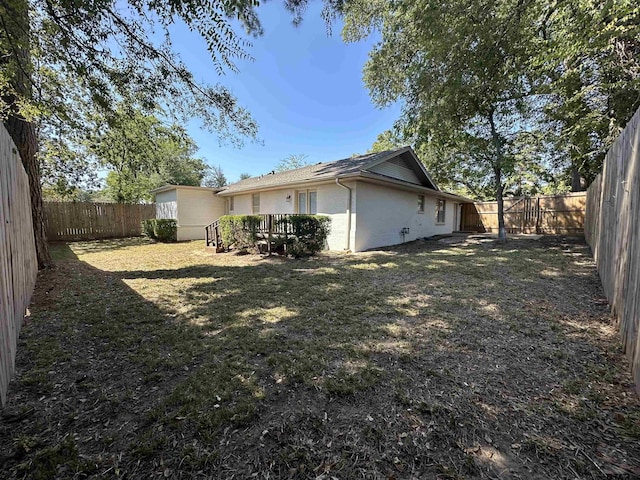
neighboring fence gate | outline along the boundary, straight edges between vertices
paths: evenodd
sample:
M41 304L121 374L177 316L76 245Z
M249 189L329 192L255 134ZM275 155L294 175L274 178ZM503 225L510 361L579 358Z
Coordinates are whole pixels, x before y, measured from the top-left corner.
M504 215L505 227L509 233L566 234L582 233L584 229L584 224L586 197L586 191L561 195L512 198L504 198ZM497 201L462 204L461 230L465 231L488 232L498 232L498 216Z
M142 220L155 218L156 212L155 204L128 204L106 203L76 202L46 202L44 206L48 241L64 241L87 240L138 236L142 234L141 224Z
M29 181L15 146L4 126L0 122L0 404L4 407L9 382L13 373L18 337L35 284L38 270L34 238L29 187Z

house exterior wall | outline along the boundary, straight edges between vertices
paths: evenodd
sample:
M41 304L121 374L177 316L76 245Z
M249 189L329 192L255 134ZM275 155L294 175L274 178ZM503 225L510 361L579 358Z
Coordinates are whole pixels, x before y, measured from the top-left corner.
M225 206L225 199L208 190L198 190L179 188L173 191L177 193L177 215L178 231L177 233L178 241L188 240L205 239L204 227L212 222L224 214Z
M347 216L346 212L348 196L347 190L335 184L308 185L299 190L315 190L317 194L317 214L330 216L331 220L331 229L327 241L327 248L331 250L344 250L346 246ZM286 188L260 192L260 214L291 214L296 213L296 201L298 189ZM238 215L252 214L252 193L234 195L234 210L228 213ZM345 182L353 189L352 200L352 218L350 246L352 250L355 240L356 204L355 182ZM290 196L289 202L286 197Z
M155 200L156 202L156 218L161 219L177 219L177 194L175 189L156 194Z
M425 196L425 204L424 213L418 213L418 193L411 192L374 184L362 182L358 182L357 194L358 200L358 211L355 232L356 239L354 251L361 251L373 248L397 244L433 235L451 233L454 229L454 219L457 206L452 200L446 198L445 209L445 223L436 225L436 204L437 196ZM403 236L400 232L404 228L409 228L409 233Z
M348 218L347 213L348 191L335 184L320 185L316 188L317 192L317 202L318 214L330 216L331 220L330 231L327 241L328 249L330 250L341 251L347 249L347 238ZM356 211L357 204L356 199L357 193L356 182L344 182L344 184L352 189L351 220L351 235L349 247L352 251L355 243Z

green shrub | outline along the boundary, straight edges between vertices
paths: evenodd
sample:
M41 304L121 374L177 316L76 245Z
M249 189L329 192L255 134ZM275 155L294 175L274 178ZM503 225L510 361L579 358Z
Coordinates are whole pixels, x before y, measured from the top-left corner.
M177 221L174 219L155 219L154 224L154 235L157 240L163 242L173 242L177 241Z
M163 242L173 242L177 241L177 221L174 219L149 219L142 221L142 230L144 235L152 239Z
M155 239L154 228L155 219L148 219L142 221L142 231L143 235L149 238L154 239Z
M245 250L255 247L259 238L258 229L263 217L258 215L225 215L219 219L219 223L223 244L227 247L233 246L240 250Z
M280 227L284 226L287 232L287 240L273 236L273 241L286 243L288 253L296 258L307 255L313 255L324 248L329 231L330 218L325 216L311 215L290 215L277 221L275 226ZM242 251L257 247L258 240L264 240L267 235L258 231L264 217L259 215L225 215L218 220L223 243L227 247L233 247Z
M288 253L297 258L307 255L313 255L322 250L325 246L328 235L330 231L330 218L326 216L316 215L290 215L278 221L278 225L285 225L287 232L292 236L287 239L287 247Z

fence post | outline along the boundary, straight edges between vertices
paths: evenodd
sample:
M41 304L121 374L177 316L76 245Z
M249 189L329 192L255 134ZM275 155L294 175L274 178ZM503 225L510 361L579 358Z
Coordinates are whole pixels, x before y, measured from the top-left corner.
M267 224L268 230L268 235L267 239L268 243L267 252L268 250L268 256L271 256L272 235L273 221L273 216L272 214L268 214Z

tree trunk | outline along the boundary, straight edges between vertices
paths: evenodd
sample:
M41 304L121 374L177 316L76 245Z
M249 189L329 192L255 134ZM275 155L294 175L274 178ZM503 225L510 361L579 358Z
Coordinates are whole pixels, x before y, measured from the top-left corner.
M25 170L29 179L32 218L34 230L35 245L39 269L51 267L51 259L47 242L44 218L44 211L40 178L40 167L37 155L37 138L34 124L12 115L4 122L7 130L17 147Z
M572 165L571 172L571 191L573 192L577 192L582 191L582 184L580 172L578 171L577 167L573 166Z
M496 158L493 166L494 174L494 179L496 191L496 196L498 211L498 241L501 243L506 243L507 237L504 219L504 206L503 197L504 185L502 179L502 166L504 161L504 157L502 149L502 141L495 125L494 112L492 109L489 113L488 118L491 130L492 139L494 144Z
M507 241L507 237L504 219L504 205L503 194L504 186L502 180L502 173L500 168L495 168L494 172L496 188L497 212L498 216L498 239L500 243L504 243Z
M10 3L12 15L12 22L3 22L12 28L3 30L9 50L0 54L0 66L12 73L10 81L15 93L5 95L1 99L9 108L9 115L3 123L18 149L24 167L29 179L31 205L35 243L38 265L40 269L49 267L51 262L44 221L44 212L40 179L40 167L37 152L38 145L35 125L25 119L20 110L19 100L23 99L30 100L32 96L31 65L30 52L29 5L27 0L16 0Z

